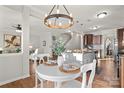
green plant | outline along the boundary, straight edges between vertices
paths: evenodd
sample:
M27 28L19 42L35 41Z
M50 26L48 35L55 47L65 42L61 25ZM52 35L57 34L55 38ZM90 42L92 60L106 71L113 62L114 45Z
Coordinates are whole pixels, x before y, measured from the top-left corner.
M22 50L19 48L17 48L16 51L18 53Z
M61 40L56 40L56 42L54 44L53 51L54 51L56 55L60 56L63 51L64 53L65 48L64 47L64 42Z

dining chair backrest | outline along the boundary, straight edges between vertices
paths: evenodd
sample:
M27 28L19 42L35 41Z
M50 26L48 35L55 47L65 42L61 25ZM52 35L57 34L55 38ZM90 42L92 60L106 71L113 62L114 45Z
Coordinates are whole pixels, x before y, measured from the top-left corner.
M35 49L35 50L34 54L37 55L38 53L38 49Z
M82 88L91 88L92 87L92 83L94 79L95 73L96 64L96 60L94 59L92 63L90 63L82 65L81 69L80 69L82 73L83 77L82 75ZM87 75L90 74L89 76Z
M49 61L50 57L50 54L48 53L44 53L46 54L39 54L41 55L40 60L43 60L43 62L48 61Z
M95 58L95 53L93 52L84 52L83 55L83 60L82 64L92 63L94 58Z
M33 54L32 53L30 57L32 60L36 60L37 59L36 55L38 54L38 49L35 49L34 53Z

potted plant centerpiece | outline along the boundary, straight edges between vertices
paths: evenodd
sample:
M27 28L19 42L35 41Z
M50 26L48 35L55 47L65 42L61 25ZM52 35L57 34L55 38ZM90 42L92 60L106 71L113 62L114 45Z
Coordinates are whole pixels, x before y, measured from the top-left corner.
M58 66L62 66L62 65L64 61L64 57L63 59L62 53L63 53L65 49L64 46L64 42L61 40L56 40L55 44L54 42L54 46L53 50L58 57L57 58L57 62Z

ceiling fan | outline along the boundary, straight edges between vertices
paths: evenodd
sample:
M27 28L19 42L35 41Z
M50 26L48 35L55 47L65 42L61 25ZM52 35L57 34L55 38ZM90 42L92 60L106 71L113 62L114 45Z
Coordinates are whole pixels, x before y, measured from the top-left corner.
M16 32L22 32L22 28L20 24L15 25L17 26L11 26L15 28L16 28Z

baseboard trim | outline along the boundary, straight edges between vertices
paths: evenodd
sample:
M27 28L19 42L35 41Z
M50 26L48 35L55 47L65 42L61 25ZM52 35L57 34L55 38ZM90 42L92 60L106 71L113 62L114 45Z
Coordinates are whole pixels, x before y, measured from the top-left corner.
M29 74L22 76L8 80L1 82L0 81L0 86L1 86L8 83L14 82L14 81L26 78L30 76Z

